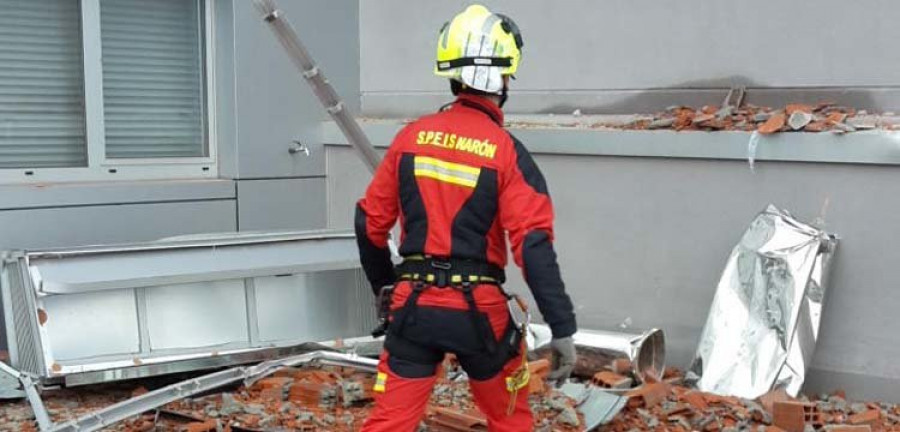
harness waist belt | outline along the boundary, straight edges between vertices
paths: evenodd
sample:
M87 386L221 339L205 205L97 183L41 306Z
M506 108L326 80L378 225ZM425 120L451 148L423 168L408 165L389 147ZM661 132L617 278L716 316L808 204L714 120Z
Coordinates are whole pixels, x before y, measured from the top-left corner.
M501 284L505 282L505 273L503 269L496 265L484 262L471 260L448 258L448 259L429 257L414 256L406 258L396 269L400 280L422 281L440 287L451 285L488 283Z

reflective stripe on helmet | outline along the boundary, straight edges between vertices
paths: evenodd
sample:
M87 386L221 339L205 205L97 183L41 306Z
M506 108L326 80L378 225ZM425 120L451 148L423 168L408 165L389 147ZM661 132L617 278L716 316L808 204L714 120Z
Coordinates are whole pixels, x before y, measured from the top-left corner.
M492 13L486 7L479 5L471 5L444 25L439 34L435 67L434 71L436 75L460 81L472 88L492 93L501 93L503 86L503 75L515 75L521 56L520 48L522 39L514 22L506 16Z

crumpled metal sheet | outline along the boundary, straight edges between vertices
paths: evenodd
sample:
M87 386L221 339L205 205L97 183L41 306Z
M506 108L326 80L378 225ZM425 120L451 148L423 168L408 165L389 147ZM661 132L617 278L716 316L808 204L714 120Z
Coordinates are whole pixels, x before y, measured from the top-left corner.
M771 205L757 216L732 252L722 275L691 369L701 390L718 394L737 396L750 399L756 398L775 388L782 388L795 397L801 389L817 340L829 265L837 244L837 237L795 219L788 213Z
M626 405L629 398L621 395L612 394L592 385L580 383L572 383L570 382L563 385L560 389L562 393L576 401L576 408L584 417L585 431L592 431L596 428L611 421L617 414L623 410Z

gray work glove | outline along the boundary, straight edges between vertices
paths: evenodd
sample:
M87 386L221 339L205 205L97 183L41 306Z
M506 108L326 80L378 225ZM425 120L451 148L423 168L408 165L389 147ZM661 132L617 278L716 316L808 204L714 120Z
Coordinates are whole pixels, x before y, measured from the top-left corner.
M552 369L547 378L547 382L559 387L569 378L573 371L576 363L576 348L572 337L566 337L552 340L550 345L552 350Z

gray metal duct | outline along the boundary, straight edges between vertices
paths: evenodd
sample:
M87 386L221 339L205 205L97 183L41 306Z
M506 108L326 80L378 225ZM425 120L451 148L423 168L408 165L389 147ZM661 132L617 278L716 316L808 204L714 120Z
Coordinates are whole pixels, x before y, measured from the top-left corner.
M640 332L618 332L591 330L578 330L573 336L579 358L574 373L581 376L590 377L597 371L610 366L618 359L627 360L634 377L640 382L661 380L664 374L666 357L664 332L658 328ZM552 338L550 329L547 325L531 324L527 336L530 348L537 352L548 349Z
M365 336L376 324L371 292L360 269L354 235L340 230L282 233L234 234L172 239L129 245L30 251L4 252L0 271L0 283L11 361L13 367L38 377L44 382L63 382L73 385L224 366L290 354L290 348L302 343Z

